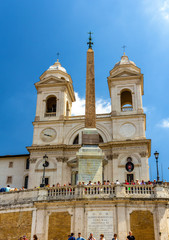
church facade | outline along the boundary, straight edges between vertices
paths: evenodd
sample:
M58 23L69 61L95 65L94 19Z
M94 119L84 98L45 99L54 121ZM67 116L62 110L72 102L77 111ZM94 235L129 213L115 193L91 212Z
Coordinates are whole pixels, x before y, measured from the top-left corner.
M142 104L143 86L143 75L138 67L124 53L119 62L115 64L108 78L108 84L111 100L111 112L106 114L96 114L96 127L99 134L99 147L104 153L102 179L115 183L117 179L121 184L117 185L83 186L78 186L78 162L77 153L81 147L83 130L85 126L85 116L71 116L72 103L76 100L71 77L58 61L42 74L39 81L35 85L37 93L36 115L33 124L34 128L32 145L26 148L30 154L13 156L0 156L0 164L4 170L4 174L0 178L2 186L9 184L13 187L21 188L24 184L28 190L5 193L0 193L0 239L18 239L20 234L27 234L32 240L33 234L37 234L40 240L64 240L70 232L81 233L86 239L91 231L97 239L102 232L107 240L112 239L114 233L118 234L118 239L126 239L127 232L131 229L137 240L167 240L169 236L169 191L167 186L154 185L131 185L127 186L123 185L126 179L130 183L137 180L149 181L149 172L148 159L151 153L151 141L145 137L146 123L146 117L144 113ZM43 188L38 188L42 182L44 158L45 154L47 158L47 165L45 169L45 183L55 187ZM58 182L62 187L55 186ZM20 171L19 177L16 170ZM15 237L16 231L19 236Z
M34 129L32 146L27 147L30 154L30 161L29 170L25 172L20 183L15 181L13 175L13 180L16 185L12 187L21 187L26 184L29 188L33 188L39 186L42 180L43 170L43 156L47 154L49 165L46 169L46 183L52 185L58 183L62 185L68 183L77 184L78 178L78 171L76 154L82 143L82 131L84 128L85 116L71 116L71 112L72 104L75 100L75 96L71 77L61 65L58 61L40 76L40 82L34 83L37 90L37 103L35 119L33 123ZM96 115L96 125L100 138L100 146L105 155L103 174L103 179L112 182L118 180L122 183L125 179L129 181L137 179L147 181L149 180L149 171L148 160L151 150L151 141L145 137L146 123L146 116L143 111L142 101L143 89L143 75L138 67L124 54L121 59L110 72L108 79L108 84L111 100L111 113ZM127 164L130 166L130 161L134 171L126 168ZM1 159L4 159L2 155Z

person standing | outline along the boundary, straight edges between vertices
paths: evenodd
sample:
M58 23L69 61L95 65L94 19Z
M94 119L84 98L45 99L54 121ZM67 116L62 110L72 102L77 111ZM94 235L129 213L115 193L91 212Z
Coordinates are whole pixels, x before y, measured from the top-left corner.
M22 239L24 240L28 240L25 235L24 235Z
M114 234L114 238L113 236L112 240L119 240L117 238L117 234Z
M38 240L38 239L37 235L33 235L33 240Z
M97 240L93 237L93 233L90 233L88 240Z
M104 235L105 234L100 234L100 240L105 240Z
M76 240L74 236L74 233L71 233L71 236L67 239L70 240Z
M78 236L79 237L75 240L85 240L82 236L81 238L81 233L79 231Z
M132 234L132 231L129 231L129 235L128 235L126 240L135 240L135 238Z

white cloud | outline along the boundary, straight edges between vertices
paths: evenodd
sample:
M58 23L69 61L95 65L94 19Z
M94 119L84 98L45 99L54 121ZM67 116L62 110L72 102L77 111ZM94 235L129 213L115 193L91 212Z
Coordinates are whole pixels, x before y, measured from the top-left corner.
M169 118L165 119L163 119L161 123L160 125L159 123L159 126L165 128L169 128Z
M162 5L160 9L161 14L164 19L169 20L169 0L164 0L163 2L162 0Z
M143 2L144 6L144 10L147 14L151 20L151 22L155 22L159 24L156 25L159 25L161 29L164 26L160 25L165 22L167 25L168 27L169 19L169 0L144 0ZM166 30L166 27L165 28Z
M84 98L80 98L78 94L78 93L75 92L76 102L75 101L72 105L72 115L75 116L80 115L84 115L85 113L85 100ZM97 114L104 113L109 113L111 110L111 105L109 101L108 101L100 98L96 100L96 112Z
M96 102L96 112L97 114L104 113L110 113L111 111L111 105L109 101L101 99L97 99Z
M78 93L75 92L76 101L73 103L72 104L72 113L73 117L75 115L84 115L85 113L85 100L84 98L80 98L78 94Z

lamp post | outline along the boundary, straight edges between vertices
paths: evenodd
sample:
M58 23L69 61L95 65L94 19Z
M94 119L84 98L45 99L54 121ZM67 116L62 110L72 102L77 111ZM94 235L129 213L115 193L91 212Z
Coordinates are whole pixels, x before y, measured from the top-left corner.
M43 156L44 163L43 164L44 169L43 167L43 175L42 180L42 184L40 184L40 187L45 187L45 168L49 166L49 162L47 161L48 157L46 154Z
M158 165L158 161L159 153L156 151L154 154L156 161L157 175L157 184L159 181L159 174Z

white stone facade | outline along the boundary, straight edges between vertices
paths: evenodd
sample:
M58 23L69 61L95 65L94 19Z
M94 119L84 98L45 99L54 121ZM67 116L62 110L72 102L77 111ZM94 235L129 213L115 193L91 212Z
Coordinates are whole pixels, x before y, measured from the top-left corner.
M76 184L78 180L78 171L76 154L80 147L82 142L82 131L84 128L84 116L71 116L71 111L72 103L75 99L72 80L70 76L58 61L40 76L40 82L34 83L37 90L37 103L35 120L33 123L34 128L33 137L33 145L27 148L30 153L30 168L26 172L23 166L22 157L17 159L19 166L17 171L13 171L12 175L18 175L23 179L12 183L16 187L21 187L24 183L25 173L29 176L28 188L33 188L39 186L42 180L43 170L43 157L46 153L48 157L49 166L46 170L46 177L49 184L52 185L58 183L62 185L69 183ZM143 111L142 103L143 85L143 75L137 66L133 62L129 61L127 56L123 55L121 59L110 72L108 79L108 83L111 99L111 113L96 115L96 127L100 135L100 147L103 151L105 156L103 175L104 180L108 180L114 183L117 179L123 183L129 176L127 175L132 174L133 180L139 179L140 182L143 179L148 182L149 178L149 171L148 160L151 150L151 141L146 139L145 135L146 117ZM131 173L126 170L126 164L129 157L134 165L134 169ZM6 178L9 174L7 169L4 173ZM4 164L1 157L0 164ZM6 181L1 181L3 186Z

